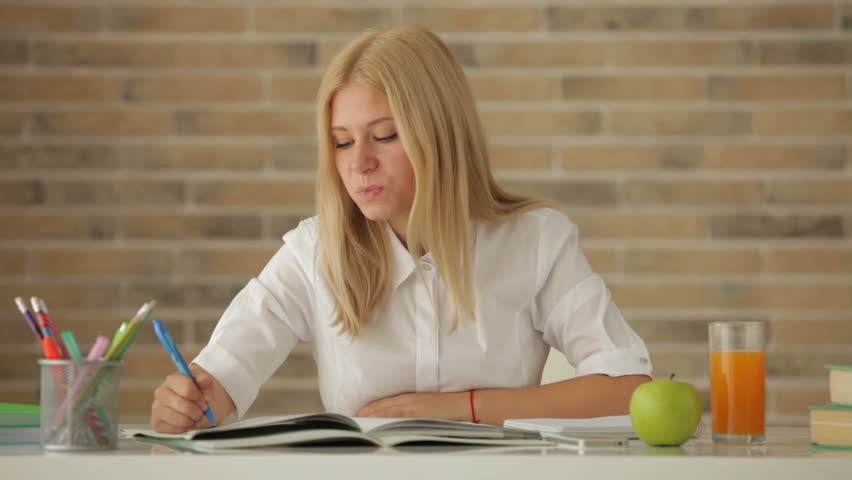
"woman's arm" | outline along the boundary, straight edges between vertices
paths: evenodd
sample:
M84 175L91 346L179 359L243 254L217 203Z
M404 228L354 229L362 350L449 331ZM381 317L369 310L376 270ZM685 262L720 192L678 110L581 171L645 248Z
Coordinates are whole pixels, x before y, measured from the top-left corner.
M628 414L631 394L641 384L651 380L647 375L627 375L615 377L593 374L544 385L524 388L475 390L473 397L477 419L482 423L502 425L503 421L512 418L579 418ZM379 399L363 407L355 416L431 418L459 421L471 421L470 393L466 391L447 393L410 393Z

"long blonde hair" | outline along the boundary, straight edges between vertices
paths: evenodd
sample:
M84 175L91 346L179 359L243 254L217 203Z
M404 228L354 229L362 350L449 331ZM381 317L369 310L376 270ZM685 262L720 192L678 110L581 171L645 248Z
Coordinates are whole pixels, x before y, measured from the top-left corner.
M454 329L463 313L474 319L474 292L472 281L470 222L503 220L550 204L544 201L509 194L498 186L491 173L485 139L470 88L460 64L450 50L435 34L421 27L407 26L382 32L368 31L349 43L331 62L322 80L317 99L319 148L317 200L319 223L319 250L321 267L334 298L337 313L332 325L355 338L373 310L387 299L392 287L390 245L382 223L368 220L348 195L336 168L330 126L330 106L336 91L349 82L361 82L384 94L388 99L399 137L412 165L415 177L415 194L407 228L408 249L421 276L422 272L417 253L421 248L431 252L448 291Z

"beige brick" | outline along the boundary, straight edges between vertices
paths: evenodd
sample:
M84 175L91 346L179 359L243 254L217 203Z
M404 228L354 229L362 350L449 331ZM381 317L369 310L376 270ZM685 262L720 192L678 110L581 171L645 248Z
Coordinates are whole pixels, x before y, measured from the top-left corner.
M800 40L766 40L758 42L758 46L760 54L759 63L765 65L785 65L789 64L812 65L839 65L848 64L852 59L852 41L847 39L833 40L822 40L802 39Z
M314 201L314 183L310 182L280 181L212 181L195 184L194 189L193 202L201 204L226 205L234 206L239 205L261 205L265 206L312 205Z
M0 111L0 135L18 135L22 133L24 128L25 114L21 112L8 112Z
M150 42L106 40L40 40L35 42L35 56L37 64L51 66L141 67L246 68L269 68L309 66L316 64L316 46L310 42L268 41L194 42L178 42L155 41Z
M770 247L767 253L766 262L766 270L773 273L852 273L852 249L844 248L812 247L780 247Z
M281 145L272 149L272 159L273 167L280 170L301 169L316 169L318 153L316 147L312 145Z
M323 411L324 408L318 391L304 391L282 390L267 388L262 390L255 402L249 409L249 415L253 416L309 413Z
M824 309L839 308L852 308L852 286L840 284L819 284L813 283L803 284L762 283L758 284L729 284L716 288L713 294L716 303L733 308L807 309L818 308Z
M790 351L776 352L768 351L766 367L768 376L807 377L814 377L821 380L826 379L827 374L823 366L830 364L843 364L848 361L848 352L826 351L819 349L806 352L794 352Z
M0 275L21 275L26 272L27 262L27 252L23 250L2 250L0 253Z
M541 21L541 11L537 8L490 6L486 8L472 7L459 8L455 7L404 7L402 11L402 23L421 25L432 30L443 32L484 32L517 31L533 31L538 30Z
M182 181L136 180L121 180L109 181L64 181L60 180L44 182L44 202L48 204L61 205L174 205L180 205L184 203L185 197L185 186Z
M55 5L0 5L0 30L6 33L45 32L70 32L93 31L99 29L99 13L97 8L78 8Z
M592 134L600 132L601 124L600 113L591 111L490 111L481 113L486 133L490 135L526 135Z
M120 219L121 230L125 236L132 238L160 238L183 239L216 238L258 238L261 233L261 220L255 216L245 214L233 215L212 215L185 213L183 214L164 214L126 215Z
M708 287L700 284L647 282L639 281L619 281L608 284L617 305L622 308L704 308L717 305L711 303L712 297Z
M836 215L776 215L754 214L737 214L733 215L715 215L710 218L710 232L713 237L754 238L836 238L844 236L843 218Z
M114 31L149 32L242 32L246 30L247 22L247 13L244 7L226 7L206 5L202 9L195 6L184 6L180 7L170 6L118 7L111 7L106 9L105 17L106 29Z
M278 247L252 248L230 248L224 249L194 248L190 247L181 252L178 258L177 272L184 274L209 275L256 275L268 262Z
M751 130L749 113L734 111L656 111L616 110L611 113L609 127L610 133L633 135L741 135L748 134Z
M30 58L28 44L26 40L20 39L0 39L0 65L27 64Z
M106 101L118 99L118 84L116 80L109 77L93 75L87 75L50 74L48 75L18 75L0 76L0 101Z
M846 158L847 148L843 145L794 145L790 144L780 145L738 144L707 144L704 148L704 168L713 169L770 169L774 170L783 169L842 169L846 164Z
M704 81L699 77L658 76L615 75L574 75L563 78L562 86L562 97L567 100L698 100L704 96Z
M62 239L108 239L116 236L116 219L111 215L90 215L80 214L69 211L59 214L28 213L24 214L6 214L0 215L0 237L7 239L49 239L53 240Z
M766 134L826 134L847 135L852 134L852 109L833 109L827 110L810 109L806 110L762 110L754 113L753 128L755 133Z
M721 181L685 180L658 181L648 180L628 181L624 186L623 194L625 201L634 204L652 203L671 204L727 204L732 203L740 205L762 203L765 196L765 185L759 181Z
M592 5L587 5L580 7L551 7L548 12L548 26L550 30L561 31L651 31L684 30L686 26L686 10L675 6L659 7L641 7L625 6L599 7Z
M641 145L618 142L617 144L595 145L568 145L560 149L562 168L570 170L640 170L663 169L684 170L693 169L700 165L702 156L701 148L697 146L681 145Z
M32 383L31 387L24 390L4 388L4 386L0 383L0 398L4 398L4 402L13 403L17 403L37 405L40 401L40 398L37 385L37 378Z
M669 378L673 373L676 378L707 378L709 375L709 361L706 353L686 352L650 351L651 359L654 369L653 373L656 378ZM709 402L705 402L705 410L709 410Z
M643 213L621 214L600 213L596 214L580 214L572 215L569 210L568 215L579 227L582 238L619 238L623 239L650 238L699 238L704 236L704 217L697 215L671 214L647 214Z
M551 147L547 146L531 145L491 145L489 158L492 168L505 169L550 169L552 162L551 158L552 154Z
M159 381L147 388L139 387L130 387L122 385L121 390L119 408L122 419L122 424L129 415L145 415L146 420L144 420L147 424L151 410L154 397L154 391L156 387L160 383ZM154 453L157 448L161 448L168 449L168 447L156 445L151 445L151 452ZM126 374L123 378L129 378Z
M711 76L708 85L708 96L715 100L767 100L822 99L841 99L846 97L845 78L841 75L822 74L800 75L764 75L728 76Z
M519 67L601 66L605 64L606 56L606 45L602 42L578 41L534 41L530 42L494 42L470 44L454 44L457 54L462 62L467 66L490 67L521 66Z
M178 282L169 280L139 277L127 280L123 291L125 303L136 306L155 298L159 309L180 309L216 311L217 315L222 312L245 285L247 279L229 280L222 279L208 280L204 279L186 280Z
M618 272L618 251L608 248L586 248L584 251L586 257L594 270L599 273L611 273Z
M852 5L843 5L839 7L840 9L840 17L841 27L845 30L852 30Z
M100 169L110 170L119 168L118 154L113 147L99 145L90 145L64 144L54 145L32 144L17 144L0 146L0 169L34 170L45 169L93 170Z
M689 28L699 30L738 30L742 31L755 30L812 30L821 29L830 30L833 26L833 7L830 2L803 2L803 4L795 5L745 5L697 7L688 9L689 21Z
M298 135L305 136L315 134L314 114L305 112L287 112L278 110L264 111L232 111L218 110L209 111L178 112L177 117L178 132L186 134L217 135L266 135L270 136L285 135Z
M129 348L124 358L123 374L125 378L144 379L150 379L160 381L170 374L176 371L176 367L165 350L161 347L153 345L143 347L135 344L136 348ZM199 348L191 345L181 345L180 348L182 354L187 361L197 355Z
M772 201L778 203L806 203L811 204L852 203L852 180L839 178L834 180L777 180L772 183Z
M570 205L611 205L617 203L617 186L610 182L591 181L585 182L536 182L514 181L504 183L509 192L532 197L543 198Z
M9 353L0 351L0 378L7 380L19 380L36 379L40 378L40 369L37 363L39 356L35 351L30 353Z
M276 214L268 216L267 221L269 226L267 229L268 235L266 236L273 238L277 241L281 239L282 235L297 227L301 220L309 216L313 215L313 213L306 213L301 215L297 214L291 215L286 215Z
M36 296L45 300L51 312L66 309L77 309L86 308L99 310L119 306L121 301L120 292L120 287L115 281L108 284L100 283L85 284L81 282L65 283L54 282L46 283L25 281L21 280L14 284L0 285L0 293L3 298L10 299L19 296L25 297Z
M268 149L264 147L229 144L203 145L171 145L160 144L156 145L126 146L122 153L124 167L131 170L209 170L213 171L224 170L258 170L263 169L268 155Z
M124 85L123 95L125 100L132 102L150 102L213 101L219 102L238 101L260 101L263 95L260 79L254 76L221 76L215 77L208 75L170 75L166 76L151 76L129 78Z
M796 318L773 322L771 342L775 344L792 344L815 345L832 344L849 345L852 340L852 325L847 316L841 316L837 318L826 319L822 318Z
M715 40L675 41L654 40L640 41L632 39L628 41L617 41L614 48L615 65L650 66L725 66L746 65L750 63L752 58L752 48L750 43L743 41L719 41Z
M0 181L0 205L34 205L44 203L44 191L43 186L40 182L32 180L9 180L5 181Z
M174 118L173 113L162 111L120 110L85 110L83 111L63 111L35 112L33 118L33 133L39 135L139 135L166 134L173 130Z
M151 249L99 247L97 248L74 248L40 249L32 251L32 273L39 275L133 275L167 274L173 271L177 258L174 252L168 249Z
M299 102L314 102L316 97L320 82L319 76L313 75L305 75L295 76L290 75L282 76L272 77L270 81L269 92L270 99L274 101Z
M758 273L761 268L760 252L755 249L703 249L697 248L685 249L663 248L629 248L625 253L625 273L648 273L652 274L663 273L733 273L737 274Z
M819 405L828 402L829 398L828 386L820 388L784 387L778 387L778 389L774 394L775 412L785 414L808 414L808 407L811 405Z
M650 345L659 344L694 344L707 345L708 339L708 323L717 319L713 318L694 318L690 317L662 318L654 314L649 314L648 317L639 317L632 315L629 321L631 326L644 341Z
M333 33L344 32L360 32L369 28L378 29L384 29L391 25L391 10L382 8L329 8L300 6L302 7L283 7L259 5L256 9L255 16L255 27L257 31L266 32L276 31L285 32L308 32L312 33L321 32Z
M516 75L502 75L498 76L468 76L475 97L479 100L501 101L540 100L550 100L554 98L557 85L556 79L548 76Z

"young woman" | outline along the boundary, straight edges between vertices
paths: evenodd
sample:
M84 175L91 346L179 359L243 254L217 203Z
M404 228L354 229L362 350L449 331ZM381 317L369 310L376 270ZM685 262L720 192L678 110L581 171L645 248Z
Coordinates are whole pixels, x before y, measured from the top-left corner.
M322 400L326 410L355 416L422 417L501 424L504 419L528 417L585 417L627 413L632 390L649 379L651 365L645 345L623 319L601 277L591 269L578 244L578 229L565 216L541 201L509 194L497 185L490 170L484 134L464 72L448 47L434 34L417 26L363 34L343 49L329 66L318 92L319 157L317 214L283 236L284 244L260 273L246 285L225 311L207 345L192 364L199 387L180 374L171 374L155 392L151 422L158 432L177 432L210 426L203 411L210 404L217 419L246 413L264 382L274 373L298 341L310 342L314 348ZM551 345L565 354L578 373L575 378L540 386L543 365Z

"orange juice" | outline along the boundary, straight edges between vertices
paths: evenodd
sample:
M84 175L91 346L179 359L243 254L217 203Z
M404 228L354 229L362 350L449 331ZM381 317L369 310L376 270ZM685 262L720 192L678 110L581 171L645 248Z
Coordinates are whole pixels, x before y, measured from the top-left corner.
M728 435L763 435L765 428L765 351L711 351L711 405L713 425L713 432Z

